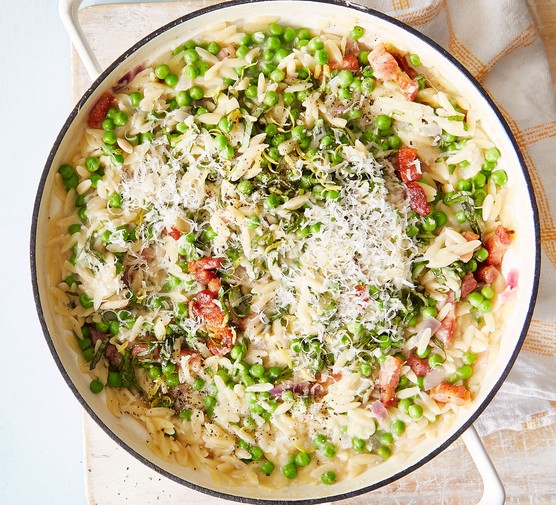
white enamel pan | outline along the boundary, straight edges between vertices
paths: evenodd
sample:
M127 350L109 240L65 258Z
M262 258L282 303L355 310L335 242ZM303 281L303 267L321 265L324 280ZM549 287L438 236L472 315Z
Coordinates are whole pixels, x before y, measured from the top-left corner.
M82 33L76 16L83 0L60 0L62 18L74 44L94 82L80 100L62 127L46 163L39 185L35 204L31 234L31 264L35 301L44 334L56 362L68 385L86 410L113 440L146 465L176 482L209 494L241 502L266 504L291 503L313 504L345 499L376 489L401 478L435 457L461 436L479 469L485 483L482 504L500 504L504 503L504 488L472 424L493 398L511 369L523 342L530 322L537 291L540 266L540 246L537 210L530 178L519 150L507 124L489 96L459 62L439 46L417 31L383 14L347 2L326 0L311 1L283 0L254 2L239 0L202 9L162 27L138 42L104 70L100 68ZM517 238L512 245L512 253L505 256L504 270L518 269L519 282L514 309L506 322L506 330L501 339L498 357L487 372L480 390L470 408L460 414L452 426L442 438L432 439L409 456L401 468L387 461L378 468L370 469L356 478L346 479L331 486L301 484L271 492L259 487L219 484L212 481L208 474L165 461L152 453L145 444L145 437L136 424L124 418L118 419L109 412L101 396L92 394L89 389L89 379L78 370L76 354L61 336L60 328L50 300L46 272L48 268L43 254L46 238L46 227L52 207L51 195L57 168L68 159L74 138L92 105L124 75L151 56L173 48L181 41L192 38L207 26L218 22L239 20L264 15L278 15L283 23L315 28L336 20L360 25L376 32L402 50L418 53L425 64L436 68L455 89L481 111L483 128L488 132L507 160L506 170L513 188L511 206L515 220L512 224Z

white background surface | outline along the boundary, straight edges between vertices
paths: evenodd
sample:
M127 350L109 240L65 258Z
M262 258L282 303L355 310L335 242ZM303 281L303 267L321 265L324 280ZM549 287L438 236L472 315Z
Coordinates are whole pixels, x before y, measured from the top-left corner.
M81 504L86 502L83 480L82 422L80 405L66 385L51 356L40 328L32 295L29 255L29 241L32 211L39 178L50 149L71 108L70 67L70 44L57 13L57 0L0 0L0 100L2 116L0 120L0 143L2 151L0 159L0 343L2 354L0 401L0 505L20 505Z

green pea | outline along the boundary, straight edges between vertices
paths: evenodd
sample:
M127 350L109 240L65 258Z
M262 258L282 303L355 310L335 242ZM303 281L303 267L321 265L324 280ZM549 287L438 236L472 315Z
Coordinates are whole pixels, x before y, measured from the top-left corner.
M322 448L323 453L325 457L331 458L335 456L337 451L335 445L329 442L326 442Z
M207 46L207 51L214 55L217 55L220 50L221 49L219 44L213 41L211 41Z
M214 139L215 147L220 151L225 149L228 145L228 140L226 136L222 134L218 134Z
M369 63L368 57L369 55L369 51L364 50L359 52L358 57L359 64L362 66L368 65Z
M365 33L365 29L360 26L357 26L357 25L352 29L351 33L351 37L355 40L359 40Z
M269 475L274 471L275 467L273 463L269 461L265 461L260 467L261 474L262 473L266 475Z
M352 448L357 452L362 452L366 451L367 441L361 438L355 437L352 440Z
M496 185L501 186L505 185L506 184L508 179L507 174L504 170L497 170L493 172L492 171L490 178Z
M264 365L260 364L255 364L250 367L249 374L255 378L260 378L264 375L265 371Z
M203 98L204 94L203 88L200 86L193 86L188 90L189 92L189 96L194 100L199 100Z
M411 64L416 67L421 65L421 61L420 57L416 54L410 54L409 59Z
M491 162L497 161L501 156L501 155L500 151L496 148L490 148L485 151L485 155L484 156L486 161Z
M422 312L422 315L423 319L433 318L436 317L437 313L437 311L435 307L425 307Z
M432 214L433 219L435 220L436 224L437 227L441 227L445 225L447 221L447 215L442 211L434 211Z
M308 453L301 451L300 450L295 457L295 462L298 467L304 467L309 465L311 461L311 457Z
M405 399L401 399L398 403L398 407L403 413L407 414L409 409L409 407L414 403L408 398L403 398Z
M458 211L455 215L454 217L456 221L457 222L461 224L465 223L467 219L466 213L463 211Z
M482 166L481 169L485 172L490 172L495 169L497 165L497 161L485 161Z
M116 134L112 131L107 131L103 134L102 139L103 143L107 144L108 145L112 145L116 144L117 140L117 138Z
M466 364L457 369L456 373L458 378L462 380L466 380L470 378L471 377L473 373L473 369L471 365Z
M253 41L253 37L249 34L244 34L239 41L240 44L243 45L249 46L252 45Z
M107 202L110 208L121 208L122 206L122 196L118 193L114 193L109 196Z
M390 128L392 124L392 120L389 116L384 114L379 114L375 119L375 123L376 127L380 130L386 130Z
M139 137L139 141L141 144L147 142L152 143L154 139L154 134L151 132L143 132L145 133L141 133Z
M107 384L108 386L113 387L121 387L122 385L122 377L120 372L115 371L111 371L108 373Z
M158 79L163 80L168 76L170 72L170 67L166 64L162 64L155 67L154 72L156 76Z
M109 327L109 331L112 335L116 335L119 334L120 330L120 326L118 321L116 320L114 320L110 322Z
M467 296L467 300L473 307L478 308L484 300L484 298L482 294L478 292L472 292Z
M68 232L70 235L73 234L78 233L81 229L81 224L73 224L68 227Z
M429 365L433 368L435 368L439 366L443 363L444 363L445 359L442 355L438 354L434 353L436 354L431 354L428 359L428 361Z
M307 48L310 53L314 53L318 50L322 50L324 48L324 44L320 38L316 37L314 37L309 40Z
M129 95L131 104L134 107L138 107L143 97L142 97L141 93L137 92L134 92Z
M324 446L327 442L327 437L323 434L317 434L313 440L313 445L318 448L323 448Z
M391 455L391 449L387 446L381 445L377 450L377 455L384 459L388 459Z
M303 346L301 340L297 338L295 338L290 341L289 346L291 350L297 353L301 352L303 350Z
M272 381L276 380L282 373L281 367L273 366L268 369L268 373L269 377Z
M93 157L87 157L85 165L86 165L86 169L90 172L96 172L100 167L100 162L99 158Z
M341 87L348 87L353 83L354 77L351 71L347 70L341 70L338 74L336 78L337 78Z
M99 394L103 390L104 386L102 382L97 379L93 379L95 380L92 380L89 386L91 391L95 394Z
M200 378L195 378L197 379L194 379L192 386L194 390L199 391L200 391L204 388L206 383L204 379Z
M188 64L193 64L198 62L200 58L198 53L196 49L194 47L190 47L184 52L183 57L187 65ZM158 78L164 79L164 77L160 77Z
M331 485L335 483L337 478L335 472L328 470L330 471L326 471L321 474L321 482L326 485Z
M279 206L282 202L282 197L279 195L275 193L271 193L270 195L266 197L263 203L264 207L267 209L273 209Z
M263 100L264 105L271 107L275 106L277 104L279 100L279 96L277 92L273 91L268 91L265 96Z
M288 463L282 467L281 471L284 477L288 479L293 479L297 477L298 473L298 468L296 464L294 463Z
M104 119L101 124L101 128L106 131L110 131L114 130L115 126L114 121L111 119Z
M203 403L205 407L205 409L210 410L214 409L215 405L216 407L217 402L216 398L213 396L206 396L203 401Z
M435 220L432 216L427 216L423 218L422 227L422 229L426 232L431 232L435 230L437 226L437 224Z
M471 191L472 187L472 183L470 180L460 179L457 183L457 189L460 191Z
M376 84L375 80L371 77L364 77L362 80L362 91L366 93L371 93L375 88Z
M294 41L297 35L294 29L290 27L286 27L283 31L282 37L284 41L290 43Z
M162 371L160 366L158 365L154 365L148 369L148 374L151 380L153 380L153 381L157 379L162 375Z
M404 434L406 428L405 423L401 420L397 420L392 424L391 429L391 433L396 436L400 436Z
M83 293L79 295L79 302L82 307L86 309L94 307L93 306L93 301L87 294Z
M212 241L217 237L217 233L210 227L205 230L204 235L207 241Z
M401 138L397 135L392 135L388 137L388 143L390 148L394 149L398 149L401 145Z
M394 439L391 433L385 432L380 435L379 440L382 445L390 446L394 443Z
M179 385L179 376L176 372L172 374L168 375L165 380L167 386L170 387L175 387Z
M95 329L100 332L103 333L107 333L109 330L109 322L107 321L102 320L99 322L95 323Z
M124 111L119 111L114 114L113 121L116 126L123 126L127 124L129 120L128 114Z
M474 252L474 258L479 262L483 262L488 258L489 254L488 249L482 247L480 248Z
M485 300L476 308L482 313L486 313L491 312L492 308L493 305L491 300Z
M486 285L481 289L481 293L485 299L491 300L495 295L495 293L493 289L490 286Z
M462 356L462 360L464 364L468 365L472 365L473 364L477 361L478 357L477 356L474 352L468 351Z
M272 35L267 38L265 42L265 46L268 50L273 51L275 51L281 47L281 41L279 37L274 35Z
M260 219L257 215L253 214L246 218L247 227L250 229L255 229L259 227L260 223Z
M412 404L408 409L408 413L411 418L416 420L421 418L423 414L423 409L420 405L416 404Z
M483 188L486 183L486 177L481 171L474 176L473 180L473 184L475 188Z
M314 57L316 63L320 65L324 65L328 63L329 59L328 53L324 49L320 49L315 52Z
M192 417L192 410L190 409L183 409L179 414L179 419L183 421L191 421Z

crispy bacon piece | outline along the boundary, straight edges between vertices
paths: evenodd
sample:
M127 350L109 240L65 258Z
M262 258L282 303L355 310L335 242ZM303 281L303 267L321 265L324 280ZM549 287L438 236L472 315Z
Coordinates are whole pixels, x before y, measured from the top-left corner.
M219 278L213 270L220 268L224 262L222 258L203 257L201 259L189 262L188 265L189 272L194 275L195 279L199 282L208 286L209 290L213 293L218 293L222 284Z
M411 208L421 216L426 216L431 213L432 209L427 201L425 193L422 187L416 182L411 181L406 184L406 188L407 194Z
M460 406L471 400L471 393L464 385L456 385L444 383L441 383L430 390L429 394L431 398L440 403L452 403Z
M369 54L368 59L374 71L374 76L384 81L395 80L398 85L408 100L414 101L419 90L419 84L415 81L405 72L401 69L396 59L391 53L386 50L384 44L378 44Z
M392 356L388 356L381 366L379 374L378 382L380 389L380 400L384 406L393 406L397 404L397 400L395 396L395 390L399 383L400 376L403 363L402 359Z
M403 71L412 79L414 79L418 74L418 72L409 64L405 55L402 55L398 53L392 53L398 64Z
M223 327L213 328L212 325L207 325L207 328L212 334L207 344L209 349L213 355L224 355L230 352L235 342L235 335L232 329L227 326Z
M475 277L479 282L483 282L487 284L492 284L497 278L500 273L496 267L491 265L486 265L488 266L483 266L478 268L474 273Z
M485 247L488 251L489 255L485 262L486 265L499 266L506 251L511 242L511 234L506 228L501 225L499 225L495 231L496 232L485 240Z
M452 307L448 313L441 322L440 328L436 331L435 336L443 343L445 348L449 348L453 341L456 324L456 320L455 311L452 304Z
M107 112L111 106L115 105L117 99L111 93L105 92L97 101L93 106L90 111L88 117L88 126L96 129L100 128L102 122L105 118Z
M415 374L419 377L423 377L432 370L429 364L428 359L424 358L420 358L413 352L407 359L407 363Z
M329 63L330 70L349 70L355 73L359 68L359 62L357 56L351 53L349 54L345 54L341 62L333 61Z
M413 148L408 148L404 147L399 149L398 154L398 172L401 179L406 184L410 182L416 181L421 178L422 172L419 159L417 154L417 150Z
M225 321L225 312L214 302L215 294L208 290L203 290L194 297L190 304L191 311L194 315L203 319L206 323L206 328L210 335L207 345L212 354L217 355L223 355L229 353L233 346L235 341L235 332L229 327L224 325Z
M172 227L168 230L169 229L165 229L165 233L172 238L177 241L182 235L181 231L180 231L174 227Z
M461 298L465 298L469 294L477 287L478 283L474 276L471 272L468 272L462 280L461 289Z
M208 290L203 290L196 294L192 301L190 303L191 312L196 316L201 318L206 321L207 324L215 327L222 327L225 320L225 315L222 309L218 305L214 303L215 294Z

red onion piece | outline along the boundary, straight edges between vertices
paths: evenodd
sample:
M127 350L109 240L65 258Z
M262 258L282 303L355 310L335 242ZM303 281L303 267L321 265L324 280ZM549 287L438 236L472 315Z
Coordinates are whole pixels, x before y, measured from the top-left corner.
M137 74L144 70L144 67L141 65L139 65L125 74L125 75L118 80L116 85L112 89L113 92L118 92L130 83L135 78Z
M504 303L508 302L516 291L518 286L519 273L517 269L512 269L507 275L506 280L506 284L507 284L505 289L499 296L501 302Z
M425 375L423 382L423 388L427 391L444 381L447 376L446 372L442 369L433 369L429 373Z
M371 410L375 415L377 418L381 423L386 421L389 417L389 412L381 402L377 400L371 404Z

